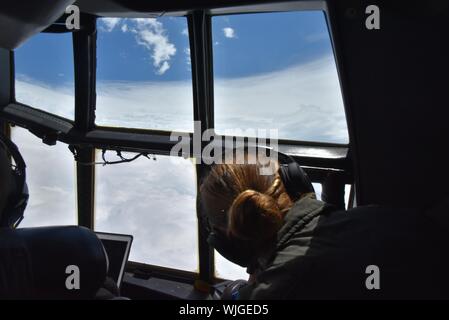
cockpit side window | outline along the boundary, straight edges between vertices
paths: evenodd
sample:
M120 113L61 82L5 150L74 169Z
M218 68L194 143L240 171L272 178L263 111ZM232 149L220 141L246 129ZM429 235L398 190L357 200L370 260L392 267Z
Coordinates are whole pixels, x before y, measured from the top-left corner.
M15 71L15 98L17 102L51 113L61 116L70 120L74 120L74 69L72 33L59 33L55 34L47 33L41 33L36 35L14 51Z
M43 143L35 136L25 129L18 127L13 127L11 131L11 137L13 142L17 144L23 157L26 162L26 171L27 183L30 195L24 217L19 227L30 227L54 225L78 225L76 198L76 178L75 163L72 155L65 144L59 142L54 146L49 146Z
M130 260L148 264L196 272L198 271L198 240L196 210L196 179L195 166L191 159L156 155L153 161L153 156L139 158L130 163L124 163L96 167L96 187L95 230L101 231L133 235L134 239L130 254ZM122 153L123 158L131 158L136 154L128 153ZM101 161L101 151L97 151L97 161ZM111 152L113 159L115 153Z
M101 18L97 20L97 80L96 125L103 126L122 127L170 131L193 132L193 114L192 75L190 61L190 47L186 17L163 17L161 18Z
M239 14L212 17L214 85L214 103L215 131L220 134L232 134L233 129L237 135L264 137L263 130L277 129L279 139L341 143L348 143L348 135L341 91L331 42L325 16L322 11L300 11L265 13Z

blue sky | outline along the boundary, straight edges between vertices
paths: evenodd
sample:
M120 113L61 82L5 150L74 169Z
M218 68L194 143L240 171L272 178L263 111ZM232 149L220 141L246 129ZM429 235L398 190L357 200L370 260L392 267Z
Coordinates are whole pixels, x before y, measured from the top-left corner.
M57 85L63 83L69 83L73 84L74 73L72 41L72 35L67 33L55 35L42 33L35 36L26 42L15 51L15 67L16 77L24 76L40 82L53 85Z
M273 71L289 67L288 66L313 60L331 53L329 37L323 13L318 11L260 14L251 14L213 17L213 25L214 75L219 78L224 77L240 77ZM137 41L139 29L135 33L128 31L136 25L131 19L116 20L115 24L102 20L98 20L97 65L97 80L160 81L191 79L186 51L189 47L186 17L165 17L158 19L163 25L162 34L175 49L175 54L169 54L168 62L171 67L162 74L158 74L151 57L151 50ZM16 53L16 72L47 83L60 84L61 80L73 81L73 59L71 34L40 34L24 44ZM124 25L129 29L125 33Z
M315 60L332 52L326 23L324 17L324 13L317 11L310 11L306 12L273 13L265 14L251 14L213 17L214 60L214 75L218 77L238 77L264 73L286 68L290 66ZM224 29L229 28L234 29L232 38L226 37Z

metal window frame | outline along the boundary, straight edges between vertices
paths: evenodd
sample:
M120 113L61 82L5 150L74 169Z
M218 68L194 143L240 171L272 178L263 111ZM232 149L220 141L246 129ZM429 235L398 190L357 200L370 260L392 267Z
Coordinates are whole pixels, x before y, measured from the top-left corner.
M75 68L74 72L75 94L75 115L74 130L84 133L90 131L94 126L96 98L96 38L97 34L96 29L96 18L90 15L83 14L80 18L83 22L83 29L73 33L74 64ZM79 162L87 163L91 163L95 161L95 150L92 146L86 145L77 146L78 162L76 161L77 184L78 220L79 225L94 229L95 205L95 166L88 166L80 164Z

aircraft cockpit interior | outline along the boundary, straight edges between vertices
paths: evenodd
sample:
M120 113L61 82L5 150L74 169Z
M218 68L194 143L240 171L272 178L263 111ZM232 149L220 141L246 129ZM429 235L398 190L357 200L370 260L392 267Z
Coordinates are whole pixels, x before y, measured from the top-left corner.
M193 0L180 1L94 0L5 0L0 3L0 299L179 300L195 301L220 300L449 299L449 232L449 128L447 119L449 71L448 27L449 2L445 0L414 1L360 0ZM188 314L189 310L180 308L177 314Z

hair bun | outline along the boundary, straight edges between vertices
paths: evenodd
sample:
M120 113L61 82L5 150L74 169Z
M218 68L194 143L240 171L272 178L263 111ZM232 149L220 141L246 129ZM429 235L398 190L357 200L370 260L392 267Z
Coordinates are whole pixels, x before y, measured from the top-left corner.
M259 241L263 241L272 238L278 231L282 224L283 216L279 207L275 199L269 195L253 190L249 189L240 193L235 199L230 207L229 216L229 233L234 236L248 240Z

